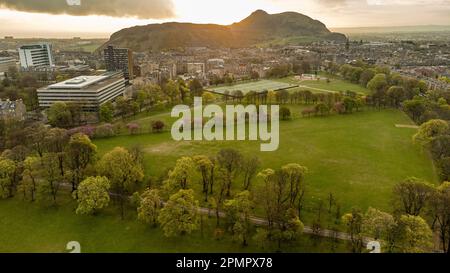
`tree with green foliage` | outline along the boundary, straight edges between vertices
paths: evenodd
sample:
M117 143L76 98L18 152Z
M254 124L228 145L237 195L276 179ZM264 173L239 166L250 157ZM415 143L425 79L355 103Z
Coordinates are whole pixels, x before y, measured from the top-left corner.
M424 208L432 195L433 191L433 185L423 180L414 177L410 177L399 183L394 186L393 195L393 200L394 208L398 211L405 214L416 216L418 216Z
M48 121L52 126L62 128L67 128L71 126L72 124L72 116L70 111L66 103L61 102L57 102L53 104L52 104L48 110L47 111L47 115Z
M391 86L387 91L387 95L390 100L392 106L393 106L398 108L405 95L404 88L401 86Z
M147 224L152 224L150 225L156 226L160 210L161 210L163 202L159 194L158 190L154 189L147 189L140 197L139 207L137 209L138 216L138 220L139 220Z
M279 114L281 118L281 120L290 120L291 118L291 112L289 108L284 106L280 108L279 113Z
M371 95L374 101L377 106L381 106L384 102L385 94L388 84L386 74L377 74L368 82L367 87L371 92Z
M421 125L418 132L415 134L413 138L414 142L421 144L423 146L427 146L435 139L445 135L448 135L450 131L449 123L447 121L443 120L435 119L437 120L431 120Z
M18 186L18 191L22 196L23 200L35 201L36 196L37 184L39 177L41 165L40 164L40 159L43 157L32 157L30 156L25 159L23 163L23 167L22 178Z
M243 246L247 246L251 223L250 222L250 218L253 207L254 206L249 191L244 191L237 194L234 199L229 200L225 201L224 206L226 216L226 220L227 224L229 230L237 240L241 241Z
M388 213L370 207L364 215L362 222L362 230L365 234L369 234L371 236L376 240L381 239L388 241L392 230L396 224L394 217Z
M84 177L84 172L88 165L94 163L96 158L97 150L97 146L91 142L88 136L80 133L71 136L66 151L67 163L71 171L72 179L72 191L76 190L79 183Z
M362 251L363 244L362 229L363 219L363 215L359 209L354 208L351 213L344 214L342 217L342 221L346 227L346 232L350 235L352 250L353 253L361 253Z
M225 179L227 187L226 196L229 197L231 196L231 187L233 182L236 178L238 174L241 169L242 159L242 154L238 151L234 149L230 148L226 148L219 151L217 155L217 161L219 166L225 170Z
M169 171L168 178L164 183L163 186L164 191L170 195L180 190L181 189L185 190L189 188L192 184L195 173L195 164L194 160L190 157L183 157L178 159L173 169Z
M257 173L259 167L260 167L261 163L258 157L256 156L247 156L249 157L244 157L242 162L243 180L243 189L246 190L250 190L251 186L252 186L252 182Z
M73 192L73 197L78 201L78 206L76 209L76 213L81 215L86 214L92 214L96 215L97 211L108 206L110 200L110 196L108 191L110 188L110 181L105 177L96 176L98 177L89 177L82 181L79 185L76 191Z
M8 198L12 196L12 191L14 178L13 178L16 168L14 161L0 157L0 199L4 199Z
M407 100L403 102L403 108L406 113L416 122L418 122L420 118L423 114L426 111L427 107L424 100L421 98L415 98L411 100Z
M450 253L450 182L445 182L438 186L430 199L429 204L430 210L433 216L438 228L440 237L442 244L442 250L446 253Z
M427 252L431 249L432 245L432 239L433 235L432 231L427 223L424 219L419 216L407 215L402 215L399 220L398 223L400 231L399 234L400 234L399 238L397 242L397 247L401 252L406 253L416 253Z
M141 182L144 176L143 169L141 165L133 159L132 155L125 149L121 147L117 147L103 156L97 165L98 172L102 175L108 178L111 184L111 189L116 195L117 200L118 198L121 214L121 218L124 219L124 212L125 204L128 199L128 195L134 192L138 182Z
M211 174L214 170L214 165L209 157L203 155L193 156L193 160L195 164L197 169L200 173L202 178L202 191L205 196L205 202L208 202L208 193L210 192L211 178L212 180Z
M160 224L166 237L171 237L181 235L189 234L199 228L198 203L195 199L193 190L180 190L171 196L165 205L161 210L158 217L158 221Z
M57 196L61 186L65 181L65 176L61 172L58 158L58 154L54 153L46 153L41 159L41 166L42 174L41 172L42 181L38 184L36 192L36 200L42 203L47 203L51 202L54 206L57 204Z
M99 118L100 122L111 122L113 118L114 114L114 109L111 103L109 101L108 103L102 104L99 109Z

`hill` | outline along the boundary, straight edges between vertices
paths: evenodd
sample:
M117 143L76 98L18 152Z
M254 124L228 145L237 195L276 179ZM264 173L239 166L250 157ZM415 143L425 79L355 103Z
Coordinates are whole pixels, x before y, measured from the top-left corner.
M152 24L144 26L137 26L121 30L113 34L110 39L106 44L114 44L115 46L126 47L136 51L158 50L185 47L205 46L214 48L221 47L243 47L280 40L288 38L307 38L315 40L332 40L341 42L346 40L345 35L338 33L333 33L321 22L299 13L293 12L286 12L278 14L269 14L263 10L259 10L254 12L248 17L241 21L228 26L213 24L178 23L174 22L159 24Z

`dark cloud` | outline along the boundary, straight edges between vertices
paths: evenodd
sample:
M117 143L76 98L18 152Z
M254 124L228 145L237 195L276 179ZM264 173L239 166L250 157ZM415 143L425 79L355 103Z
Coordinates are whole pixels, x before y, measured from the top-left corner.
M103 15L117 17L137 17L143 19L161 19L174 17L174 6L172 0L80 0L82 5L69 5L67 0L0 0L0 7L21 11L38 13L61 14L66 14L78 16L91 15Z

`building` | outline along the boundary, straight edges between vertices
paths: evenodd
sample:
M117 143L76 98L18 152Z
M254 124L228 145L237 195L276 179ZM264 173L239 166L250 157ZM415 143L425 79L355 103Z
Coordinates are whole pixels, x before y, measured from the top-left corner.
M41 107L47 108L57 102L74 103L80 103L85 111L98 111L99 106L120 96L124 95L125 87L125 79L121 72L108 72L99 76L81 76L45 87L37 90L39 105Z
M187 63L187 74L190 75L194 76L203 77L205 74L205 63Z
M104 49L104 56L105 64L107 71L122 71L127 82L133 79L134 73L133 75L133 70L134 64L132 52L128 49L124 48L116 48L112 46L108 46L108 47Z
M18 48L19 53L20 63L21 68L26 70L31 69L44 69L53 67L54 61L52 51L52 45L49 43L38 43L34 44L24 45Z
M14 67L16 66L16 62L14 58L8 57L0 57L0 73L6 73L10 67Z
M26 107L22 100L13 101L0 99L0 119L7 119L24 120L26 116Z

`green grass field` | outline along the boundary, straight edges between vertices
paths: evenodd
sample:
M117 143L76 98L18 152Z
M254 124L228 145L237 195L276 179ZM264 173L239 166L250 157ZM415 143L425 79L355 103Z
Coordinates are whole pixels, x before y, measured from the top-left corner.
M96 253L100 252L115 253L138 253L142 252L151 253L196 253L207 252L216 253L259 252L274 251L273 248L260 249L255 241L251 240L248 247L243 247L227 235L219 240L212 238L216 220L203 216L204 225L203 232L197 231L188 236L173 238L165 238L160 228L151 228L137 221L135 213L129 211L125 220L121 220L117 211L112 207L96 216L79 216L74 214L75 202L64 197L70 195L65 191L64 196L60 198L59 206L47 208L37 204L32 204L14 199L0 200L0 253L35 252L43 253L68 252L65 248L68 241L78 241L81 245L81 253ZM285 252L318 252L329 251L334 247L336 252L348 252L345 242L339 241L335 243L330 239L314 239L307 235L303 235L295 245L283 247Z
M308 89L313 92L342 92L351 91L362 94L370 94L368 89L357 84L354 84L337 78L331 77L328 75L320 75L323 77L318 80L306 80L300 81L293 78L295 77L289 77L279 80L279 81L301 86L297 89L291 89L293 90L304 89ZM330 80L328 83L326 80L327 76Z
M238 90L242 91L244 95L250 91L261 92L268 90L273 90L271 91L285 89L295 87L295 85L290 83L278 81L268 80L260 80L256 81L247 82L239 84L231 85L227 85L216 87L211 87L207 90L217 93L223 94L227 91L231 93Z
M412 135L416 133L414 129L396 128L394 124L411 124L410 119L400 110L368 110L348 115L334 115L326 117L300 118L301 106L291 106L294 116L294 120L281 122L280 129L280 148L274 152L260 152L260 143L252 141L204 142L176 142L172 140L169 132L158 134L145 134L133 136L123 136L95 141L101 155L117 146L131 147L139 144L145 152L145 170L147 175L159 176L167 169L173 167L176 160L182 156L201 154L214 155L222 148L232 147L247 155L256 155L262 160L262 168L278 168L287 163L298 163L310 168L307 177L309 205L313 206L313 200L325 199L329 193L334 193L344 210L350 210L354 205L366 209L371 206L390 211L389 201L392 189L395 184L410 176L416 176L433 182L437 180L432 162L428 154L412 144ZM136 122L149 127L151 120L162 119L169 123L173 120L165 113L158 116L140 119ZM240 181L236 181L235 190L240 190ZM306 215L304 221L309 224L311 219Z

